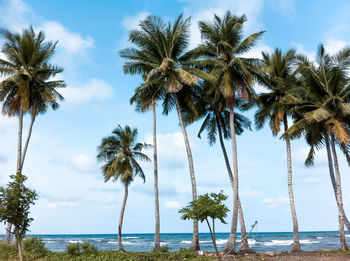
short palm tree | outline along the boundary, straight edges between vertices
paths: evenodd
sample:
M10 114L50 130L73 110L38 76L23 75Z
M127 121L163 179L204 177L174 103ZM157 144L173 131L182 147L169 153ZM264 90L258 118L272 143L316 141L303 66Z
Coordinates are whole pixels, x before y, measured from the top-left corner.
M175 105L178 115L180 125L183 133L188 159L191 180L193 201L197 199L197 192L193 161L191 149L186 130L182 116L181 104L186 103L188 99L180 101L179 97L190 97L185 95L181 95L181 93L198 82L198 78L193 74L205 74L197 69L184 66L184 62L188 58L184 52L188 46L189 36L189 19L184 20L181 14L172 25L169 21L168 25L160 19L154 16L149 16L139 24L140 30L134 30L129 33L129 40L139 48L128 48L121 51L121 56L127 60L124 65L124 72L130 74L136 74L147 75L146 83L151 84L155 81L160 83L167 94L164 102L168 105ZM194 220L193 231L193 239L191 245L191 250L199 250L198 227L198 221ZM165 110L167 111L174 106L169 106Z
M296 94L297 79L296 74L296 56L294 50L290 50L284 54L279 49L275 49L275 51L271 54L263 52L262 74L261 81L268 90L268 92L259 94L257 101L258 110L255 115L256 125L259 128L263 127L265 122L269 120L269 125L272 131L273 135L277 135L280 131L281 123L284 127L284 131L288 130L288 123L287 119L294 104L296 104L298 100L298 96ZM290 204L293 226L294 239L293 244L292 251L300 251L300 246L297 216L295 206L292 177L292 164L290 138L287 134L285 137L287 156L288 186L289 200Z
M344 223L345 217L343 205L341 185L341 178L335 145L339 144L341 148L348 150L349 140L350 92L349 77L348 72L350 68L350 48L344 48L332 56L327 53L323 45L320 45L316 55L316 63L309 62L306 58L300 56L300 72L305 86L303 96L304 102L295 108L296 113L300 115L298 120L286 132L286 134L298 137L303 134L311 132L315 136L319 135L320 129L326 144L329 143L328 150L328 157L329 163L334 162L334 166L336 177L332 177L332 172L330 167L331 180L336 182L336 186L332 186L336 191L336 195L338 211L339 228L341 248L344 250L348 249L346 242L344 228ZM309 139L312 146L318 143ZM330 150L333 155L333 162L330 156ZM349 151L345 151L347 156Z
M258 60L249 58L243 58L242 55L252 49L257 41L264 32L254 33L243 39L243 32L242 28L247 19L245 15L239 17L232 15L228 10L222 18L214 14L214 22L200 22L199 25L203 43L189 53L186 58L189 60L187 64L197 67L207 67L212 77L207 78L207 75L198 75L204 78L213 81L215 86L220 89L221 93L226 100L226 104L230 111L230 127L232 142L234 179L234 205L231 230L230 235L225 251L231 252L235 251L238 216L238 204L239 200L238 181L238 173L237 150L234 123L235 114L234 113L234 107L236 102L236 98L248 99L254 91L253 89L254 77Z
M151 161L146 154L142 153L142 149L146 149L152 146L145 143L141 143L137 142L137 137L138 133L137 129L131 129L128 125L123 128L119 125L111 134L113 135L103 138L101 143L98 147L97 161L106 163L101 168L105 182L109 181L112 177L112 181L117 181L118 177L124 185L124 197L121 210L118 228L118 237L119 251L124 251L122 243L122 227L125 208L128 195L128 185L134 180L135 176L140 176L145 182L145 176L143 171L137 160L146 161Z
M0 34L5 40L2 51L7 59L0 59L0 75L8 77L0 83L0 99L3 103L2 112L10 116L18 116L19 120L19 125L17 149L17 166L16 171L20 173L22 170L34 122L37 115L46 111L49 105L55 110L58 106L57 100L62 100L63 98L56 90L56 88L66 87L64 81L53 81L49 79L64 70L62 68L48 64L48 61L54 53L56 44L49 41L45 41L45 36L43 32L35 33L32 27L23 30L22 34L14 33L4 29L0 30ZM22 141L23 115L28 112L31 114L32 118L23 152L22 151ZM6 242L10 241L9 235L7 232Z
M164 89L162 85L158 83L154 83L152 84L143 84L136 88L134 94L130 100L130 104L136 103L136 110L142 112L149 111L147 110L152 109L153 113L153 152L154 174L154 183L155 205L155 233L154 248L155 250L160 249L160 224L159 201L158 176L157 143L156 132L157 134L156 125L156 109L157 101L162 99L164 95Z

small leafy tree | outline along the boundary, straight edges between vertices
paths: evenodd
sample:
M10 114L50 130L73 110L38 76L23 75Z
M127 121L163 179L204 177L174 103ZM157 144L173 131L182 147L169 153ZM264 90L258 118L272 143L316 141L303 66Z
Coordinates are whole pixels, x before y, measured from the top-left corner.
M21 243L26 233L29 229L29 224L34 219L29 217L30 211L30 205L34 205L34 202L38 197L35 191L28 189L30 188L25 187L24 182L26 181L27 177L18 172L16 175L11 175L9 179L13 180L9 182L6 188L0 187L0 222L11 223L13 226L13 230L8 232L15 235L17 243L19 253L20 261L24 260L23 259Z
M181 218L184 220L193 219L198 220L201 222L206 221L208 225L211 236L215 250L219 260L221 260L217 247L216 243L215 228L215 219L219 219L222 223L226 224L224 218L226 217L229 210L222 202L226 200L227 196L222 193L222 190L219 194L213 193L200 195L197 200L191 201L188 206L179 210L179 213L183 213ZM212 220L212 228L209 221L210 217Z

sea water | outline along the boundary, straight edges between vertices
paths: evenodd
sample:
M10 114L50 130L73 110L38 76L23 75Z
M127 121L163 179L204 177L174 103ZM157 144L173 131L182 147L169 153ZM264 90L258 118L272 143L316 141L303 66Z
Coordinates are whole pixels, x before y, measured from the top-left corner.
M78 243L88 242L101 250L117 250L118 246L117 235L113 234L56 235L45 235L27 235L30 236L36 236L42 238L47 248L52 251L65 251L67 245L74 243ZM259 232L257 233L251 233L249 237L249 244L252 250L257 252L274 251L290 251L293 243L293 233L287 232L273 232L267 233ZM339 233L335 231L320 231L318 232L300 232L300 241L302 250L307 251L340 249L339 237ZM123 246L126 251L152 251L154 242L154 234L123 234L122 238ZM160 235L161 242L161 246L167 245L170 251L177 251L181 248L189 248L192 238L192 233L165 233ZM199 233L199 241L201 249L206 252L213 252L214 250L212 243L211 238L209 233ZM216 242L219 250L223 250L227 242L229 233L216 233ZM350 235L346 235L348 244L350 244ZM240 241L240 234L236 240Z

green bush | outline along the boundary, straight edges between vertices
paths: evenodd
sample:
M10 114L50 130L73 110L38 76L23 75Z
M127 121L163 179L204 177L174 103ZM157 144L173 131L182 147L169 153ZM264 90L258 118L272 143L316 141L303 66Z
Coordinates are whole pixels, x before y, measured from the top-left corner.
M169 252L169 248L168 245L163 245L165 246L161 246L158 251L162 253L168 253Z
M189 249L184 248L180 248L179 255L180 253L181 257L186 258L192 258L196 257L196 256L195 252Z
M18 250L16 245L12 244L5 244L5 243L0 241L0 260L4 260L15 259L18 257Z
M67 244L66 251L70 256L77 256L81 254L81 244L79 243L73 243L68 245Z
M48 251L45 247L45 243L43 242L41 238L35 237L31 237L23 240L23 249L26 256L36 258L44 257L47 253Z
M87 242L84 242L81 246L82 249L82 253L85 255L90 255L88 256L97 255L98 253L98 249L94 246L89 244L91 243Z
M85 255L90 256L94 256L99 254L98 250L95 246L91 245L90 244L89 242L85 242L83 243L75 243L69 244L66 248L66 252L71 256L78 256L82 254Z

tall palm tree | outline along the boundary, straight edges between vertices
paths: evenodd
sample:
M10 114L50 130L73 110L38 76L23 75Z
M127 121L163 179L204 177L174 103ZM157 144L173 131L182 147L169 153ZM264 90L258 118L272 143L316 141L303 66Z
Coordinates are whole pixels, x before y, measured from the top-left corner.
M203 81L199 90L200 92L200 99L196 106L200 108L195 111L200 115L193 115L192 111L186 114L185 121L191 123L196 120L200 119L204 119L197 136L201 138L202 131L206 131L209 144L211 146L215 144L218 136L223 154L232 190L234 187L234 180L232 171L225 146L224 139L230 138L229 119L230 115L229 111L225 105L225 100L220 94L218 89L213 88L214 86L208 81ZM240 200L238 202L240 226L241 228L241 252L249 251L249 247L243 211ZM243 134L244 128L249 129L251 124L250 120L241 114L235 113L235 120L234 124L237 135ZM239 108L243 101L237 100L237 108Z
M154 248L155 250L160 249L160 225L159 202L158 179L157 140L156 135L157 132L156 127L156 109L157 101L161 99L164 95L164 89L162 85L154 83L152 84L143 84L134 90L136 91L130 100L130 104L136 103L136 110L142 112L149 111L147 110L152 109L153 115L153 152L154 174L154 185L155 207L155 231Z
M10 116L18 116L19 121L17 151L17 165L16 172L22 172L23 165L36 115L45 112L48 105L55 109L57 108L57 104L56 99L62 99L62 96L54 89L66 86L64 81L49 81L50 78L63 71L62 68L48 64L48 60L51 58L55 51L56 43L45 41L45 36L43 32L35 33L32 27L23 30L22 34L14 33L4 29L0 30L0 34L5 40L2 51L7 60L0 59L0 75L8 77L0 83L0 101L3 101L2 112ZM22 153L22 141L23 117L26 112L30 112L32 119L29 129L27 139ZM10 241L10 233L6 234L6 242Z
M179 121L183 134L188 160L191 180L193 201L197 199L197 192L193 161L191 149L186 130L182 116L181 104L186 103L187 100L180 100L179 97L186 97L179 94L184 90L198 83L198 79L194 74L200 75L205 73L197 69L184 66L184 62L188 58L184 52L188 46L190 18L184 19L181 14L173 24L164 22L160 19L154 16L149 16L139 24L140 30L134 30L129 33L129 40L139 48L128 48L121 51L121 56L128 60L124 65L124 72L130 74L147 74L146 84L150 84L154 81L162 82L162 86L168 94L165 103L168 103L170 98L172 105L174 103L177 110ZM191 250L199 250L198 229L198 221L194 219L193 230L193 237L191 245ZM173 106L170 106L167 110Z
M345 217L343 205L341 186L341 178L335 145L339 143L342 149L348 149L349 141L350 92L349 77L348 72L350 68L350 48L344 48L332 56L327 53L322 43L318 49L315 63L309 62L305 57L300 57L300 70L305 86L303 96L306 101L296 108L296 112L302 116L286 131L286 134L298 136L311 130L321 125L321 128L313 131L319 132L320 129L326 131L323 135L325 142L331 145L325 147L333 153L328 152L329 157L332 153L336 177L333 180L331 170L331 179L336 182L336 186L333 186L336 191L336 195L338 211L340 242L342 250L348 249L345 237L344 224ZM331 157L327 158L331 163Z
M242 55L252 49L257 41L264 32L254 33L243 39L243 32L242 28L247 19L245 15L239 17L232 15L228 10L222 18L214 14L214 22L200 22L199 25L203 43L189 53L186 58L191 61L186 62L194 66L204 66L211 69L210 74L214 76L205 79L213 79L215 85L221 92L226 101L226 104L230 111L230 127L232 142L234 179L234 205L231 230L230 236L225 250L230 252L235 251L238 215L238 208L239 196L238 185L239 183L238 174L237 150L234 123L235 114L234 109L236 98L248 99L254 91L252 87L254 82L254 76L258 59L243 58ZM207 75L199 75L203 78Z
M125 208L128 195L128 187L137 175L142 178L145 183L145 176L143 171L137 160L146 161L151 161L146 154L142 153L142 150L150 147L152 145L137 142L137 138L138 132L136 128L132 129L126 125L124 129L119 125L113 132L111 136L103 138L101 143L98 147L98 151L97 160L100 162L105 162L105 164L101 167L102 173L106 182L112 178L112 181L117 181L118 177L124 185L124 197L121 210L118 228L118 237L119 251L124 251L122 243L122 227Z
M297 83L296 71L295 68L296 56L294 50L290 50L284 54L278 49L277 49L271 54L262 52L263 59L262 66L263 75L262 73L261 81L268 90L268 92L259 94L257 101L258 110L255 115L256 125L258 128L262 128L265 122L269 120L269 125L272 131L273 135L277 135L280 131L281 124L283 123L284 131L288 130L288 123L287 118L293 105L297 103L298 98L295 92ZM287 134L285 137L286 144L287 158L288 182L288 189L291 212L293 224L293 230L294 238L292 251L300 251L300 246L297 216L295 206L292 178L292 164L290 139Z

